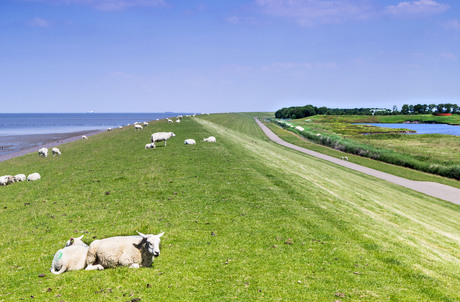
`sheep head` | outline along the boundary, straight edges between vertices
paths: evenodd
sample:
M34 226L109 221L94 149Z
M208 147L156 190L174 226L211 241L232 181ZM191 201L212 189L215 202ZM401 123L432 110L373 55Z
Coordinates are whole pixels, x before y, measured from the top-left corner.
M145 241L148 252L154 256L159 256L160 254L160 247L159 249L160 243L160 239L164 234L164 232L160 233L161 234L155 235L151 234L145 235L139 232L137 232Z

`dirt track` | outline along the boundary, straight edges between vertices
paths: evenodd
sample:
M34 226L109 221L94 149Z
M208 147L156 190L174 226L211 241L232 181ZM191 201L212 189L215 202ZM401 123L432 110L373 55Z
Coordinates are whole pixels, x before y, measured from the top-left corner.
M430 182L416 181L410 180L390 174L369 168L333 157L291 144L281 139L255 117L256 121L266 135L273 141L279 144L299 151L315 157L323 159L348 168L391 182L422 193L441 199L460 205L460 189L438 183Z

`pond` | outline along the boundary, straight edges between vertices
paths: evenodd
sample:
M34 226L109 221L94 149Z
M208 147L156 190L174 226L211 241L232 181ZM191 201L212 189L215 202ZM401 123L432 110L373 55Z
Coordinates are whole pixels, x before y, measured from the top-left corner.
M414 133L407 133L410 134L442 134L460 136L460 126L451 125L445 124L413 124L397 123L399 124L393 123L355 123L362 125L369 125L378 127L395 128L404 128L414 130L418 132Z

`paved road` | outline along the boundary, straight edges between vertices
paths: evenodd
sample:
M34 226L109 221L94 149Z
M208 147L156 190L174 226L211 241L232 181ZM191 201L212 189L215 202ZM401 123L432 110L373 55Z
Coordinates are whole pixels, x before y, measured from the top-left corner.
M326 155L304 148L295 145L287 142L281 139L276 135L267 127L256 118L255 119L256 121L266 135L273 141L284 146L297 150L315 157L323 159L348 168L400 185L413 190L441 199L460 205L460 189L437 183L432 182L416 181L410 180L390 174L369 168L333 157Z

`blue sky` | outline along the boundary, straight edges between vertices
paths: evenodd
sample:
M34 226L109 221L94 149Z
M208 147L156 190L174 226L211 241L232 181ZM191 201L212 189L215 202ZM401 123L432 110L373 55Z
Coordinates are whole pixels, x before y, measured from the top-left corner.
M175 111L184 112L274 111L282 107L310 104L338 108L401 106L403 103L460 103L460 0L379 1L375 0L234 0L230 1L210 0L0 0L0 112L153 112Z

